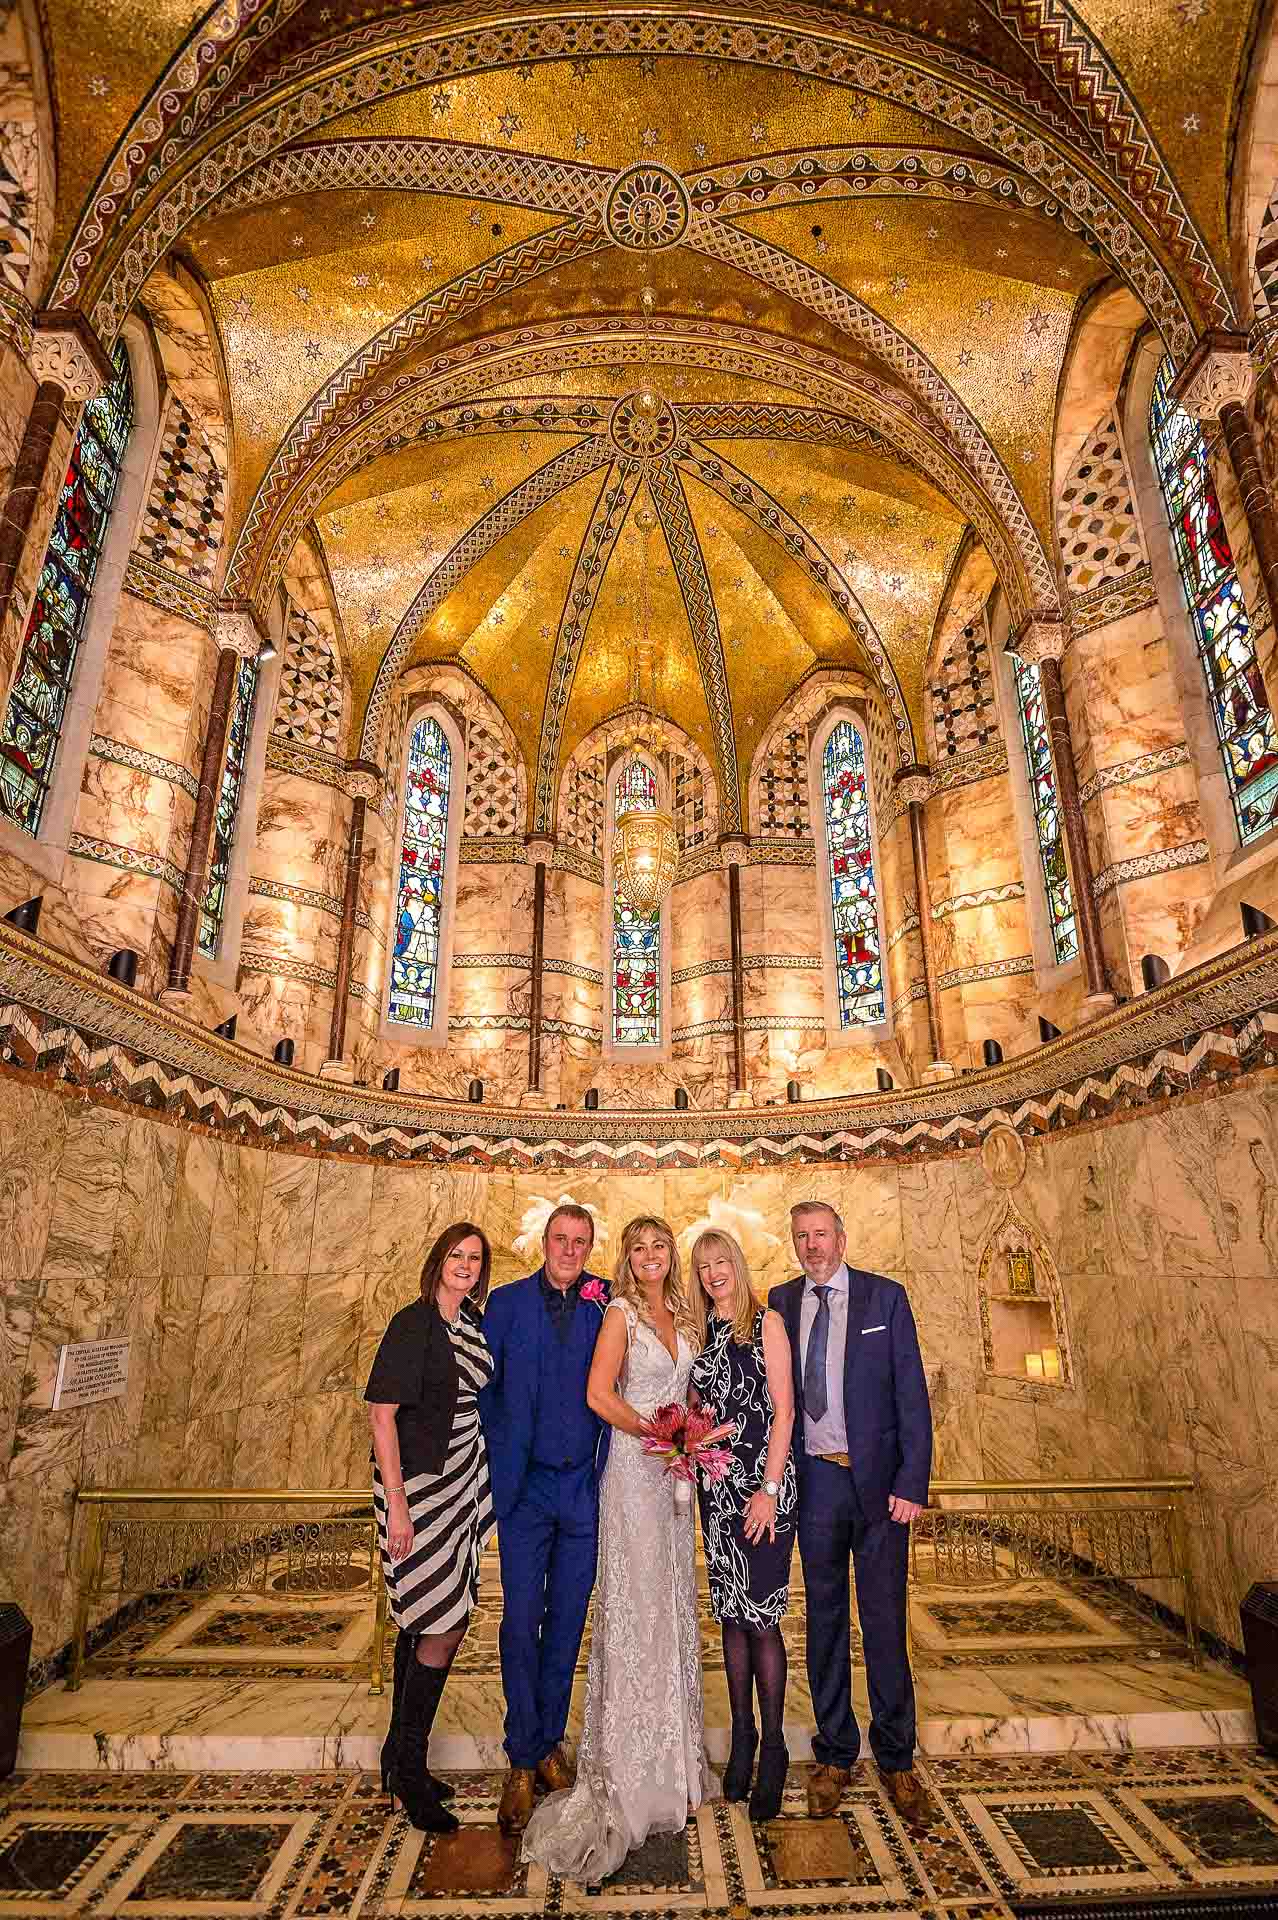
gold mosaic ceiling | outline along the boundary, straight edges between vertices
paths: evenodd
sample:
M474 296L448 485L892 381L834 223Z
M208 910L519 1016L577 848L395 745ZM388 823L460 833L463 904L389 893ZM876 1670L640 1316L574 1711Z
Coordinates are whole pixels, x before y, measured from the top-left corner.
M266 592L305 528L333 585L359 721L394 667L460 659L501 704L534 774L623 703L642 588L635 498L655 506L648 572L651 623L663 646L658 696L728 778L744 772L778 704L815 665L868 668L893 707L904 754L921 748L922 678L959 542L1015 555L1027 601L1052 591L1051 442L1062 363L1079 309L1116 268L1103 249L1116 224L1162 285L1163 321L1193 335L1223 299L1230 118L1252 12L1244 0L1200 4L1081 0L1067 50L1003 24L987 0L848 10L800 45L799 27L750 34L725 13L566 16L512 10L486 41L426 20L412 7L266 0L235 51L218 16L221 66L180 61L167 78L177 102L197 69L214 77L172 156L216 184L185 201L175 249L205 289L227 376L230 590ZM46 0L53 93L59 116L58 252L76 231L90 186L198 20L188 0L125 8L102 0ZM1080 220L1040 184L1048 148L1112 213ZM665 438L645 448L618 403L644 385L661 395ZM164 193L150 186L131 217L135 241ZM654 289L653 342L639 328L642 287ZM822 49L840 39L848 54L837 76Z

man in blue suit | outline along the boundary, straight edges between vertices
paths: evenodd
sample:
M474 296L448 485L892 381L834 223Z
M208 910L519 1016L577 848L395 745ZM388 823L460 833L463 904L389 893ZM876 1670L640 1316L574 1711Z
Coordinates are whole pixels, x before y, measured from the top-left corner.
M595 1576L599 1481L606 1458L609 1429L586 1405L586 1385L606 1302L605 1283L584 1270L595 1239L593 1221L587 1209L566 1203L554 1209L543 1232L544 1266L529 1277L493 1291L482 1324L495 1369L479 1400L498 1530L503 1597L499 1648L506 1704L505 1747L510 1764L497 1817L504 1833L518 1834L531 1818L536 1783L557 1791L573 1785L572 1771L562 1749L575 1666Z
M927 1504L932 1442L930 1403L913 1317L904 1288L883 1276L847 1266L844 1224L832 1206L814 1200L791 1209L792 1239L804 1274L771 1290L770 1303L786 1324L793 1362L797 1419L793 1438L799 1477L799 1543L807 1601L807 1671L817 1726L807 1799L812 1817L827 1817L837 1807L861 1748L851 1695L849 1556L854 1570L871 1710L870 1744L886 1789L902 1817L916 1826L929 1817L928 1799L914 1771L916 1716L906 1625L909 1525Z

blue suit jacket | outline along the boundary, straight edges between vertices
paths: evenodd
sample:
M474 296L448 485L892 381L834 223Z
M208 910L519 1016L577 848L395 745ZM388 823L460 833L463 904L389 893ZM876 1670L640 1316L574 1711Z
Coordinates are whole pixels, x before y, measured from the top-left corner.
M531 1463L535 1432L542 1357L547 1342L560 1338L541 1299L541 1269L535 1274L497 1289L489 1296L482 1328L494 1362L492 1378L479 1394L479 1408L486 1441L494 1506L499 1523L518 1504ZM570 1350L579 1362L581 1391L583 1398L603 1314L601 1307L589 1301L578 1301L568 1336ZM607 1457L610 1427L591 1413L597 1433L594 1466L596 1488ZM595 1277L586 1272L583 1283Z
M882 1517L892 1493L921 1504L927 1502L932 1452L932 1427L929 1396L912 1312L904 1288L885 1276L850 1267L844 1378L844 1397L849 1456L858 1499L868 1518ZM805 1457L800 1322L804 1276L772 1288L768 1302L782 1317L789 1337L794 1375L796 1415L793 1445L800 1468Z

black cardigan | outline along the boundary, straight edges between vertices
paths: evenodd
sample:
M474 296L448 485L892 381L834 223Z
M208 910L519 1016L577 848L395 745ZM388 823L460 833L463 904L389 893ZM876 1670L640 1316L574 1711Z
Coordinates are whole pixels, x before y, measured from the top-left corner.
M396 1313L388 1324L374 1360L364 1394L367 1402L398 1405L397 1420L402 1476L442 1472L451 1439L458 1396L458 1367L448 1329L435 1304L419 1298ZM465 1301L460 1309L479 1325L479 1314Z

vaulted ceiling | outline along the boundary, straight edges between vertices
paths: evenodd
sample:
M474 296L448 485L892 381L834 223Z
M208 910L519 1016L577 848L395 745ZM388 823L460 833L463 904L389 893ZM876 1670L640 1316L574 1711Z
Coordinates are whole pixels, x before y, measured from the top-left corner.
M514 8L494 24L437 9L269 0L249 19L200 22L189 0L124 11L104 0L46 0L59 128L58 304L83 304L106 335L172 250L203 284L224 361L229 460L226 590L265 599L304 529L323 549L367 751L397 673L421 662L460 660L500 703L533 773L551 771L625 698L641 596L640 503L656 514L647 552L651 624L661 643L658 697L730 781L740 779L778 704L817 665L852 664L878 680L906 759L921 753L922 678L955 554L981 552L1022 609L1055 596L1051 443L1062 369L1077 316L1100 285L1126 279L1180 358L1205 324L1237 324L1225 242L1232 117L1252 23L1246 0L1203 1L940 0L928 8L786 9L752 25L740 9Z

